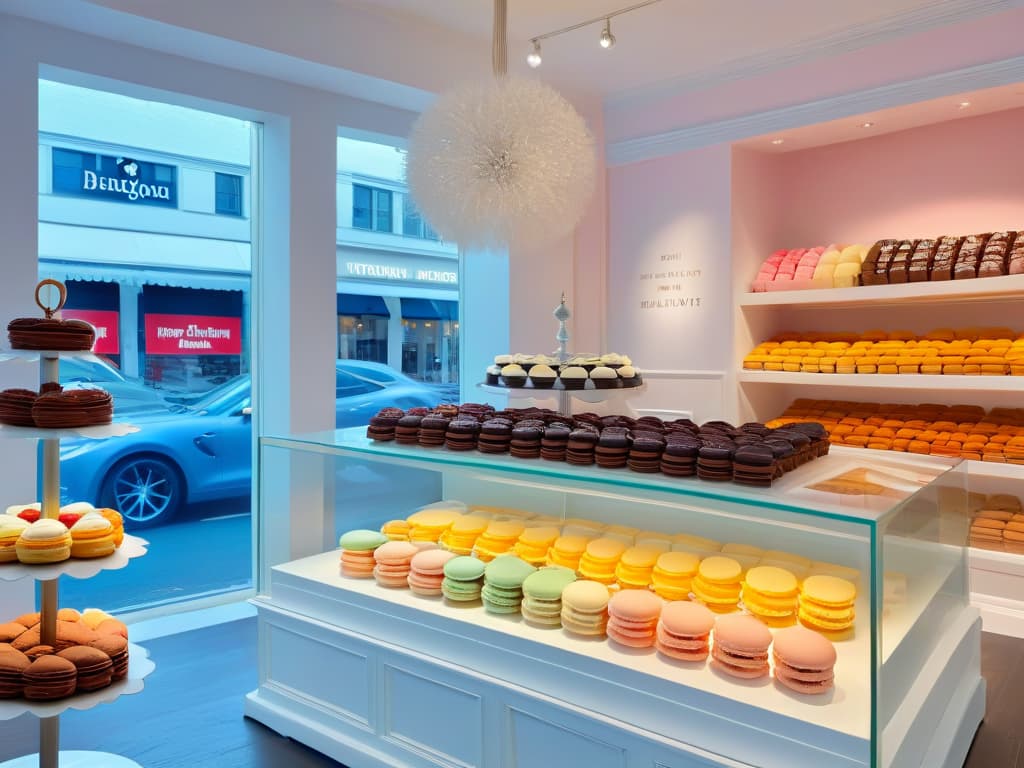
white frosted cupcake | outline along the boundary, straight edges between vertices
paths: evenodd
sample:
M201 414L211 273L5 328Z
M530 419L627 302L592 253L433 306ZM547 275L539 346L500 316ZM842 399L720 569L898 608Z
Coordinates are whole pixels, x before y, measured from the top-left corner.
M500 382L501 366L496 364L489 366L486 370L486 378L485 383L489 385L498 385Z
M569 366L561 370L559 377L565 389L579 390L584 388L588 377L588 373L586 369L581 366Z
M557 377L556 371L546 364L535 364L529 370L529 378L535 388L542 389L548 389L552 387Z
M513 355L509 354L503 354L501 355L496 355L494 358L494 364L500 367L504 367L505 366L513 363L514 361Z
M627 387L634 387L639 385L641 380L639 374L632 365L624 365L616 370L622 386Z
M594 368L590 373L590 379L594 382L595 388L600 389L616 388L620 385L619 376L616 370L605 365L601 365Z
M520 388L525 386L527 375L523 367L518 364L513 363L502 367L500 374L502 382L508 387L515 388Z

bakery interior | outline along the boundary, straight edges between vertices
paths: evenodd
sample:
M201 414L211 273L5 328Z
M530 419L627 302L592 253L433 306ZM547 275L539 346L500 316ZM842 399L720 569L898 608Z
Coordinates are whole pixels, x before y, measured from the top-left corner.
M1024 738L1012 693L1024 676L1024 158L1016 146L1024 121L1024 5L1014 0L896 0L855 3L578 0L220 0L0 0L0 83L7 162L0 186L6 321L42 317L34 297L44 254L41 80L206 112L256 125L245 190L252 235L247 442L231 449L252 456L248 582L216 596L123 610L60 600L105 569L142 574L160 539L98 498L58 500L58 444L83 424L33 420L53 398L41 393L17 422L9 414L55 376L56 360L89 351L63 336L10 336L1 346L0 477L14 522L0 530L0 767L43 766L674 766L1005 768L1024 765ZM340 264L336 157L341 136L400 149L418 210L444 243L456 243L458 397L433 409L386 402L354 427L332 420L331 359L339 357ZM218 567L216 534L183 542L175 568ZM108 407L88 429L113 444L137 428ZM61 528L62 555L38 543Z

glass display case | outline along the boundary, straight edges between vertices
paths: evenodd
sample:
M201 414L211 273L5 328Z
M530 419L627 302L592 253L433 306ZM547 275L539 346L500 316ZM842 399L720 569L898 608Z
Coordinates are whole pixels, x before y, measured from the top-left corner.
M792 471L766 489L554 462L371 442L355 427L323 434L261 439L260 488L265 537L282 536L285 516L295 539L290 560L274 564L257 599L261 638L260 686L247 700L247 714L350 765L664 766L960 766L983 712L984 686L979 669L980 622L968 602L966 547L969 527L966 463L852 450L832 452ZM853 629L829 634L836 651L834 688L822 696L795 693L768 676L749 681L722 674L713 664L677 661L657 652L531 625L518 616L489 614L478 602L462 605L341 575L337 536L350 529L373 529L441 500L457 500L490 516L586 531L693 553L700 558L728 555L746 570L764 563L788 568L801 581L815 574L837 575L856 585Z

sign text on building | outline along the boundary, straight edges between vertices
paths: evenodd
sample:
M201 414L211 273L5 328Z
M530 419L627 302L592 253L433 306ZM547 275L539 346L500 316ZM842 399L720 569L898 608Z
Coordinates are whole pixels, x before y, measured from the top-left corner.
M146 314L145 319L146 354L185 355L237 355L241 354L241 319L237 317L226 317L156 314Z

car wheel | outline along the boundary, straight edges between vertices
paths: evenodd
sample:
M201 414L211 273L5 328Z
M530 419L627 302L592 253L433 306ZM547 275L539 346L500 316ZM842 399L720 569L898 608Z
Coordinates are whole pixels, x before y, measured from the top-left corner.
M104 482L101 498L104 505L119 511L125 519L126 527L135 529L165 524L170 521L179 510L183 502L184 485L176 468L162 458L150 456L140 456L127 459L117 464L108 474Z

